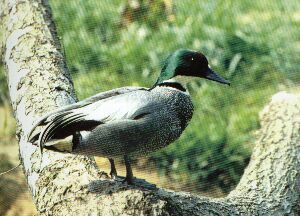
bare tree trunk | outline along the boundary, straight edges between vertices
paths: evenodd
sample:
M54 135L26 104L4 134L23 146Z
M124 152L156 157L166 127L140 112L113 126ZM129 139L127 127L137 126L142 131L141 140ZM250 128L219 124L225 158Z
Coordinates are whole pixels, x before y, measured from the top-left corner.
M44 113L66 104L72 103L76 100L71 79L62 55L47 1L31 0L1 0L0 10L3 33L0 39L4 40L3 45L3 60L6 66L11 100L12 105L18 125L17 136L19 140L20 156L28 183L31 192L38 212L43 215L286 215L300 215L300 209L300 121L300 97L291 94L283 93L276 94L269 105L262 112L261 121L262 127L250 163L237 187L225 198L213 199L180 192L174 192L163 189L149 190L135 186L128 186L109 179L98 170L93 159L86 157L45 151L41 165L37 148L27 141L27 135L34 122Z

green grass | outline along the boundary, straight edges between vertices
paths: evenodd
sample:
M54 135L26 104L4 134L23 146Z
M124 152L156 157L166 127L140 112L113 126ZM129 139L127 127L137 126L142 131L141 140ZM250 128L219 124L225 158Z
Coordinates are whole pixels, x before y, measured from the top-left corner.
M0 61L0 105L8 101L8 92L7 88L8 90L6 79L6 77L4 73L4 69L3 64L2 66Z
M226 192L237 183L249 159L254 141L254 131L259 128L258 113L269 100L271 95L280 89L296 86L300 81L300 33L300 5L297 0L281 1L268 0L263 2L258 0L230 1L215 0L209 1L188 0L184 1L173 0L174 18L166 19L165 11L156 7L144 8L143 17L124 27L119 26L122 21L120 10L123 0L85 1L81 0L69 1L52 0L51 4L60 37L64 48L67 61L74 80L76 91L80 99L87 97L99 92L123 86L139 85L150 86L154 83L159 73L161 62L170 52L183 47L202 51L208 58L213 69L231 81L231 88L207 81L194 81L189 87L195 106L195 114L190 124L180 139L168 147L149 156L154 161L161 173L177 181L183 181L197 186L202 191L212 185L220 187Z

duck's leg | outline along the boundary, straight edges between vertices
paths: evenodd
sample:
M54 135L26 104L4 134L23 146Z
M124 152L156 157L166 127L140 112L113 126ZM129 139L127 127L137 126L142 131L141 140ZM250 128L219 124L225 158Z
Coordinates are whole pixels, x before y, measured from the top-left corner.
M130 164L130 160L128 156L126 155L125 154L124 158L126 169L126 176L124 182L126 181L129 184L133 184L133 174L132 169Z
M109 158L109 160L111 167L110 175L112 179L115 179L117 176L117 172L114 161L112 158Z

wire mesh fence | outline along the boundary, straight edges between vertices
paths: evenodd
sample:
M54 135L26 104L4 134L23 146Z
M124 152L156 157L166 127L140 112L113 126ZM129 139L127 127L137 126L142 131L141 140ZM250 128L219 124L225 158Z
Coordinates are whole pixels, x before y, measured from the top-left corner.
M67 1L51 0L50 4L67 63L72 75L78 97L82 99L100 92L124 86L140 86L151 87L155 82L160 72L163 60L172 52L179 48L186 48L201 51L207 56L211 67L216 71L231 81L231 86L227 88L204 80L197 80L190 83L188 87L195 109L192 121L179 139L167 147L146 157L134 159L134 167L137 177L141 177L167 188L214 196L224 196L237 184L249 160L255 139L255 132L259 127L259 113L273 94L281 90L299 91L300 73L300 33L300 5L297 0L281 1L267 1L249 0L241 1L149 0L137 0ZM0 137L1 153L6 162L0 162L1 171L16 162L6 157L17 158L17 146L13 155L8 153L11 149L11 144L17 141L10 139L14 134L14 129L7 105L7 88L5 84L4 70L1 66L0 73L1 105L5 111L1 113ZM108 164L98 157L97 161L100 167L106 168ZM0 178L0 185L5 185L9 178ZM8 192L0 188L0 197L5 197ZM2 208L7 210L9 205L4 205L4 200L0 198Z

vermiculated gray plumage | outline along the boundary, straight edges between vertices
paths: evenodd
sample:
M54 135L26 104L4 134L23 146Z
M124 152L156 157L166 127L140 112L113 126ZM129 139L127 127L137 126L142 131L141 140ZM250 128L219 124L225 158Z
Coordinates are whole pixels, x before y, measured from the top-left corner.
M138 88L123 92L118 89L118 94L111 93L108 97L99 97L90 104L91 98L52 113L46 116L38 122L46 125L40 134L30 138L30 142L39 141L39 145L47 146L47 142L53 139L61 139L77 132L84 131L81 141L77 146L72 149L74 153L98 156L112 157L136 154L140 155L148 153L164 147L178 138L187 125L192 116L193 110L193 106L190 97L183 92L174 88L164 87L158 87L149 91L145 89ZM55 144L51 147L55 148Z

